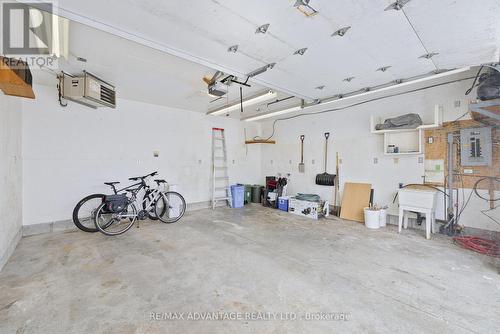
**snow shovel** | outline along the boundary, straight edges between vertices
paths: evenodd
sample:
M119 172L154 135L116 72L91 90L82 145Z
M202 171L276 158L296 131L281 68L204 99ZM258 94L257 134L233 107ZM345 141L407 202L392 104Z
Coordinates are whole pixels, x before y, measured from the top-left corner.
M304 173L305 172L304 155L304 142L305 136L303 135L300 136L301 144L301 161L298 166L299 171L300 173Z
M330 186L334 186L335 184L335 179L336 175L327 173L328 152L328 140L330 133L326 132L328 133L323 134L325 135L325 172L321 174L317 174L316 177L316 184L319 185Z

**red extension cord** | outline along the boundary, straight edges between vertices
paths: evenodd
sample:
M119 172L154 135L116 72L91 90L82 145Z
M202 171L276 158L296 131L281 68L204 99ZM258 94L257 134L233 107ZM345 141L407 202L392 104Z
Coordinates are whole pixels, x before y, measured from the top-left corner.
M468 236L463 237L453 237L454 242L462 247L476 252L494 257L500 258L500 240L490 240L478 237Z

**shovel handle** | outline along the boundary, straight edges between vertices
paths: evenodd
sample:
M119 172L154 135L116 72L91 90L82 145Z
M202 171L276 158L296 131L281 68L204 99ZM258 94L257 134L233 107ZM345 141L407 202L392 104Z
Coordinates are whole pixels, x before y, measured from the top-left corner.
M301 163L303 163L304 157L304 143L305 135L301 135L300 137L301 143Z
M330 135L330 134L331 133L327 132L325 133L324 134L325 138L328 139Z

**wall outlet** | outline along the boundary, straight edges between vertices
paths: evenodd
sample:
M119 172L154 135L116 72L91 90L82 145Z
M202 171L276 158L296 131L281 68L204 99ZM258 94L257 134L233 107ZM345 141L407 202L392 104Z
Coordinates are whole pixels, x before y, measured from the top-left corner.
M315 159L312 159L311 163L314 165L315 163Z
M454 100L454 107L456 108L460 108L461 104L461 101L460 100L456 100L455 102Z
M376 164L378 163L378 158L373 158L373 163Z
M433 144L434 140L434 138L432 137L428 137L428 142L429 144Z
M422 157L418 157L418 163L424 163L424 158Z

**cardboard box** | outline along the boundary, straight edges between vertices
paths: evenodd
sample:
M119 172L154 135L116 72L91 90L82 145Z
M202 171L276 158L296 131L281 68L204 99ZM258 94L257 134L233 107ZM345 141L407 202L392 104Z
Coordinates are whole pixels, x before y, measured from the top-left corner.
M315 202L306 201L302 200L298 200L293 197L289 197L288 210L291 213L301 216L313 219L318 219L324 216L328 216L329 212L329 207L328 202L323 201Z

